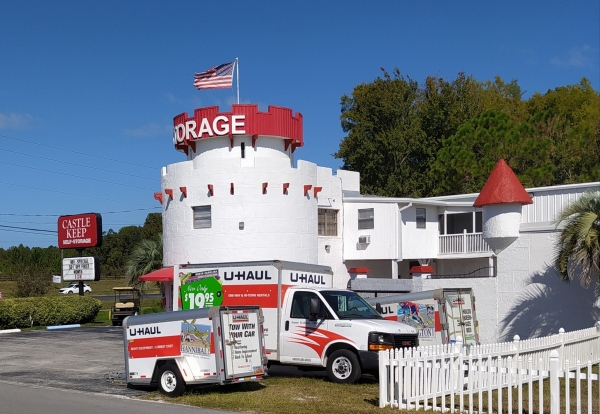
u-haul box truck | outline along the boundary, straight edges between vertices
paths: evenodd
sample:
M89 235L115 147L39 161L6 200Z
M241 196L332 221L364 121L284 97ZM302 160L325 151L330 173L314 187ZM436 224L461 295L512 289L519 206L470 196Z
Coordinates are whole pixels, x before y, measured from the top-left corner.
M377 303L381 306L381 313L386 319L406 323L416 328L419 333L419 344L424 345L449 344L456 340L457 335L462 336L464 345L479 344L479 324L476 316L475 299L471 288L457 288L453 289L440 289L370 298L366 301L378 308Z
M270 364L282 364L293 365L305 370L326 369L330 379L335 382L350 383L355 381L364 373L375 372L378 368L378 351L387 349L418 346L417 330L406 324L386 320L355 292L332 288L332 272L330 267L282 261L263 261L259 262L246 262L175 266L173 286L174 310L201 308L205 306L227 306L258 305L263 309L266 352Z
M265 372L267 362L264 343L262 310L257 306L234 307L214 307L190 310L175 313L171 312L127 317L123 323L126 375L128 384L147 385L156 383L161 392L169 396L179 396L187 385L220 384L260 380Z

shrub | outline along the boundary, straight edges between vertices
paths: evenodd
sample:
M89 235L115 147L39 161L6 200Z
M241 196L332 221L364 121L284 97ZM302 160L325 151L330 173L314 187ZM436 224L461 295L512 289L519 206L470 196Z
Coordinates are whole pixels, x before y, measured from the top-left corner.
M72 296L68 296L29 298L7 299L0 301L0 329L26 328L36 326L43 326L73 324L90 322L94 320L102 306L101 301L92 297Z

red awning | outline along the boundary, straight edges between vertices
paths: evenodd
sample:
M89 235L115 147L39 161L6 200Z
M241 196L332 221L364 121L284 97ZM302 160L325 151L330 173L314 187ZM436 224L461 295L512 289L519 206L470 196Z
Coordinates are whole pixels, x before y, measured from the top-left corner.
M147 282L164 282L173 281L173 267L166 267L161 269L154 271L142 276L137 280Z

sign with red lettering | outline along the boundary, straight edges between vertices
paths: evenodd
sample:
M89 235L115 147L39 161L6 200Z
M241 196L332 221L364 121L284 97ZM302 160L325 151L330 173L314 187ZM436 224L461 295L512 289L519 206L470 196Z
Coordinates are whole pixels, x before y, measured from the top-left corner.
M102 219L100 214L96 213L89 213L85 214L60 216L58 220L58 244L60 249L81 249L89 247L99 247L102 243Z

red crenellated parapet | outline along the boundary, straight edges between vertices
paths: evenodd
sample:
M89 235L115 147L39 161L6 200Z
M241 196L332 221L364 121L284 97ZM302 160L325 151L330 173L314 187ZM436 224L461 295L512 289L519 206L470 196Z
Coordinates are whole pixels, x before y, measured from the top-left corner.
M194 145L196 141L207 138L222 137L232 137L236 135L248 135L253 137L253 145L259 135L277 137L286 140L286 149L291 145L292 151L299 147L303 146L303 119L300 113L293 115L291 109L269 105L268 112L259 112L257 104L233 104L230 112L219 112L219 107L215 106L195 109L192 118L185 112L174 117L173 142L177 150L188 152L188 148Z

